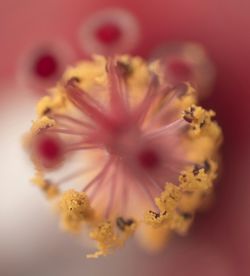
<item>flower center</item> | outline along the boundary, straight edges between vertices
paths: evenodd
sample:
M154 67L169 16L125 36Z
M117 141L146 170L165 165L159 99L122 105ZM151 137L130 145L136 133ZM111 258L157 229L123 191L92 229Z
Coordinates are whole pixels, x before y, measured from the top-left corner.
M117 156L123 160L130 168L131 166L136 167L138 166L142 169L149 170L153 170L157 168L161 165L161 159L158 152L153 144L148 144L143 137L142 132L138 126L132 122L128 118L118 121L110 122L110 128L107 129L107 136L103 132L98 135L102 138L106 136L107 140L104 139L103 143L105 146L107 151L112 155Z
M157 153L157 152L152 149L145 149L141 151L140 151L137 157L140 165L141 165L142 168L147 169L153 169L159 166L160 162L160 159Z

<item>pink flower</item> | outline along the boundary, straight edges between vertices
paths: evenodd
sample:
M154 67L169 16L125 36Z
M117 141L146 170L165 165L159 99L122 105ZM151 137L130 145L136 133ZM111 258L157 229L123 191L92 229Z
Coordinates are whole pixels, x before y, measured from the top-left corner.
M162 43L171 40L188 40L201 42L209 52L217 70L217 79L215 90L207 104L216 109L219 121L223 128L225 137L223 156L224 167L222 177L219 183L215 207L209 214L203 215L193 230L193 236L189 237L174 250L169 249L167 254L172 256L161 255L158 259L154 258L136 260L137 265L141 260L140 273L145 269L145 274L151 275L156 272L160 275L164 275L168 269L174 275L182 275L184 264L186 275L202 274L215 275L247 275L248 271L249 250L246 246L249 242L249 223L247 219L249 204L247 191L249 178L248 168L249 160L249 89L249 76L250 66L248 62L250 41L248 34L249 19L248 12L250 4L246 1L202 1L195 0L185 1L147 1L137 1L119 1L119 7L124 7L133 12L136 16L142 28L142 38L137 50L140 54L147 55ZM0 67L1 81L6 83L6 79L13 81L16 71L18 61L23 54L27 44L33 44L34 41L45 40L59 36L68 41L71 46L76 44L75 34L82 21L96 10L110 4L109 1L101 2L96 1L88 2L77 1L73 3L68 1L55 1L41 2L27 1L21 5L16 1L1 2L1 17L0 31L4 42L0 44L1 54L1 63ZM81 50L80 46L74 46L78 55ZM42 18L35 21L33 17ZM8 101L9 106L14 101Z

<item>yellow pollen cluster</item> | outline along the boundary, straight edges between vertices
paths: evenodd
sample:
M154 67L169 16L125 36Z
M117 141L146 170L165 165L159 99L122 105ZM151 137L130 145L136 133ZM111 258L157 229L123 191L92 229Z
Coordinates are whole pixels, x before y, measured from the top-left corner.
M41 130L51 127L55 126L55 124L56 124L54 120L46 116L43 116L41 117L37 120L34 122L33 123L31 130L32 134L34 135L38 134Z
M52 199L56 197L60 192L57 186L50 182L45 180L40 172L37 172L37 173L32 180L33 184L34 184L40 188L46 195L48 199Z
M196 136L200 134L202 130L202 128L204 128L211 124L211 119L215 116L215 112L211 110L207 111L201 107L200 106L192 105L184 111L183 119L184 118L191 126L191 130L189 131L193 134L192 135Z
M64 192L61 197L60 202L59 204L63 227L67 230L74 232L79 232L81 228L83 222L89 220L93 215L93 211L90 207L89 201L85 193L83 192L78 192L74 190L71 190Z
M36 112L39 117L42 116L49 114L49 112L56 109L58 112L62 111L66 110L65 109L68 105L68 103L63 86L60 84L58 84L56 88L52 89L49 91L51 95L52 96L44 96L38 103L36 107Z
M204 196L209 196L213 181L216 177L217 166L211 161L205 161L204 168L200 166L195 166L182 172L179 178L179 184L177 185L167 183L164 190L159 197L155 199L155 202L160 211L159 213L152 211L148 211L145 215L145 222L150 225L156 228L160 227L164 227L169 230L172 230L180 234L185 234L191 224L195 212L202 203L204 199Z
M93 240L97 241L98 247L98 251L92 254L88 254L86 258L95 258L109 254L116 249L123 246L125 241L133 234L136 229L136 223L132 221L128 223L122 218L118 218L116 222L117 226L117 227L114 226L110 221L106 221L100 224L91 232L90 231L90 236ZM115 230L115 228L117 228L119 228Z

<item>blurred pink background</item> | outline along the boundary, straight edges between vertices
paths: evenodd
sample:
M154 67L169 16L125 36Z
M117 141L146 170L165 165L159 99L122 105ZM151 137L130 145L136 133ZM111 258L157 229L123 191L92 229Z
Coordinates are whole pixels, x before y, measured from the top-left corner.
M0 276L42 275L54 276L75 275L156 275L188 276L204 275L223 276L250 275L250 224L249 215L250 201L249 176L250 154L250 77L250 37L249 33L250 21L250 2L246 0L237 1L233 0L150 0L146 2L141 0L84 0L46 0L42 1L30 0L0 0L0 95L1 121L0 168L1 174L0 227ZM20 143L22 134L27 130L34 115L34 103L41 94L20 85L19 80L23 72L22 62L33 57L29 50L51 41L55 44L65 43L72 53L66 56L66 62L72 62L87 55L82 48L78 35L80 27L94 12L109 7L117 7L129 10L136 17L141 30L141 39L133 52L149 58L151 52L163 43L178 40L188 40L200 42L206 47L216 67L217 79L213 93L205 105L217 111L218 120L223 128L225 139L223 150L223 171L217 187L217 196L215 204L211 211L198 217L188 238L175 238L162 254L151 256L139 249L133 242L129 242L125 249L115 255L95 261L90 261L83 258L86 250L82 241L63 233L58 229L56 217L50 213L48 204L38 190L29 183L32 172L32 168L24 154ZM62 50L62 59L65 55Z

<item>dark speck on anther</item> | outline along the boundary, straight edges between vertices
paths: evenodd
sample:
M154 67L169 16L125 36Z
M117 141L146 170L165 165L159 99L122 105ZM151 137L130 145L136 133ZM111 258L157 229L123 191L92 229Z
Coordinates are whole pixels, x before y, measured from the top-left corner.
M124 62L120 61L119 62L118 60L117 65L122 76L126 78L126 77L130 76L133 72L132 67L128 64Z
M182 217L186 220L190 219L194 216L190 213L186 212L182 212L180 213Z
M155 218L159 218L160 216L160 214L155 212L151 210L149 212L154 215Z
M202 169L204 169L205 173L208 173L209 172L211 167L208 161L209 160L205 160L203 164L197 164L194 166L193 173L195 176L198 175L199 171Z
M126 227L131 225L135 222L131 219L129 219L125 220L124 218L120 217L119 216L116 220L116 224L119 229L123 231L124 231Z
M192 123L192 118L189 117L188 114L185 114L183 117L183 119L189 123Z
M188 123L192 123L192 122L194 118L194 114L193 114L195 110L194 106L193 108L192 106L189 110L185 110L184 113L183 119L187 121Z
M171 194L170 193L169 197L174 200L175 200L175 197Z
M68 82L69 84L74 83L79 83L80 81L81 80L77 77L72 77Z
M183 211L178 208L176 209L178 210L176 210L180 216L181 216L186 220L192 219L193 218L193 214L192 213Z
M51 109L50 108L46 108L43 113L43 115L48 115L51 111Z
M75 88L76 86L76 84L80 83L80 79L77 77L73 77L71 78L67 81L65 86L67 87L65 88Z
M200 124L200 128L204 127L205 123L206 123L205 120Z
M204 165L205 172L208 173L210 171L211 167L210 162L209 164L208 160L205 160Z

